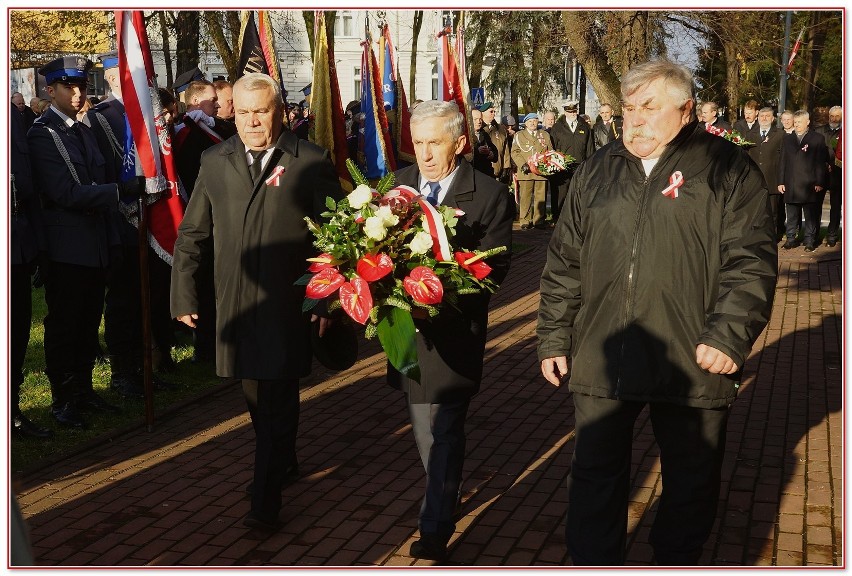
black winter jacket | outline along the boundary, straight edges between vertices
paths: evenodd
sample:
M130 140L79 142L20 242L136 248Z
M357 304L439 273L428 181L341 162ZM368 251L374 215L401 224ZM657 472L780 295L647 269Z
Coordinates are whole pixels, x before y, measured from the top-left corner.
M777 275L777 248L766 188L761 172L745 152L730 142L706 132L703 125L694 122L684 127L668 146L647 178L641 160L629 153L621 140L610 144L580 166L574 177L555 233L552 237L541 281L541 300L537 325L539 359L570 355L572 360L569 388L579 393L631 401L660 401L705 408L723 407L735 399L740 375L712 375L696 365L696 345L703 343L727 353L740 368L769 318ZM676 171L684 176L676 199L663 195Z

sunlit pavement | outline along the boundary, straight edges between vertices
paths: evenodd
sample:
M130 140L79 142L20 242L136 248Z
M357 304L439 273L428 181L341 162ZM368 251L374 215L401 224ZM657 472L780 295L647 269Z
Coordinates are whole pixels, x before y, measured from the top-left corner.
M141 427L12 481L28 523L37 564L50 566L431 565L407 556L412 541L418 538L417 518L425 477L412 437L403 396L384 384L385 363L376 343L362 345L359 362L350 370L336 374L318 368L303 384L298 448L302 477L284 490L283 528L271 535L244 528L241 521L250 508L243 489L251 479L253 433L238 385L224 385L201 400L157 420L153 433ZM746 363L742 387L730 418L719 515L701 561L708 565L842 565L841 245L831 248L779 250L780 276L771 320ZM541 378L534 349L539 279L550 231L517 231L514 240L531 248L515 258L504 286L493 299L482 392L473 400L469 414L462 517L451 541L449 565L555 566L568 563L564 540L565 486L573 445L573 404L567 387L553 388ZM658 454L646 410L636 424L629 526L629 564L650 565L649 533L662 487Z

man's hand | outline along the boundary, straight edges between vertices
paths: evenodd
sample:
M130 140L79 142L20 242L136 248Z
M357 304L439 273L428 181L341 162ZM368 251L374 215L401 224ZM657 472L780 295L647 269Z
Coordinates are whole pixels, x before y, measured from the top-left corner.
M778 190L782 195L785 191L785 185L781 184L779 184L778 186Z
M311 322L315 322L319 321L319 336L322 337L326 331L327 327L333 323L333 320L316 315L311 315Z
M822 191L823 189L823 187L819 185L815 185L814 188L816 193L818 193Z
M568 373L568 365L566 356L558 356L560 357L548 358L541 361L541 371L546 380L555 386L560 386L561 382L561 378L565 377Z
M197 327L194 321L198 319L197 313L193 313L191 314L183 315L176 318L179 321L183 323L191 328Z
M728 356L719 350L704 344L699 344L696 349L696 363L703 369L713 374L732 374L738 371L738 365Z

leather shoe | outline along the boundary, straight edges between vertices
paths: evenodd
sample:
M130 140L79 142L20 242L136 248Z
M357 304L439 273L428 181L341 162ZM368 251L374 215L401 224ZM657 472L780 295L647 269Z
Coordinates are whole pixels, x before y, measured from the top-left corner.
M829 247L833 247L836 245L837 241L835 238L828 238L827 237L826 242Z
M67 402L57 407L52 407L51 414L56 421L65 426L80 429L88 429L88 425L82 418L72 402Z
M787 240L783 246L781 247L785 250L788 250L800 246L800 242L793 240Z
M110 384L111 389L126 398L143 398L144 394L143 390L133 379L123 375L113 375Z
M817 247L813 244L806 244L805 248L805 252L814 252L816 248Z
M11 431L14 436L20 438L33 438L44 439L52 437L54 434L53 430L37 425L31 421L22 414L15 414L12 419L12 427Z
M520 227L521 230L528 230L532 228L533 227L532 224L522 224Z
M448 555L446 544L435 535L431 534L421 534L421 539L413 542L410 548L409 554L411 557L425 559L440 561L446 560Z
M95 392L92 390L84 392L77 398L77 406L80 410L87 411L91 411L109 413L118 413L122 411L119 407L109 403L102 398Z
M243 522L244 526L254 529L257 529L272 532L278 530L281 526L281 522L277 517L272 519L264 519L251 512L244 518Z

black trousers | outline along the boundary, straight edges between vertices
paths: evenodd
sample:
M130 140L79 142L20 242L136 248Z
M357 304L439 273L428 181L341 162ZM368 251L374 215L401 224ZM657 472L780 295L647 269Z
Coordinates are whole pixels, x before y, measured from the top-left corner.
M795 239L798 228L804 215L803 236L803 242L806 244L816 244L818 239L822 208L822 204L818 202L799 203L801 204L786 203L786 235L789 240Z
M576 440L568 482L568 508L566 530L568 550L575 565L606 566L623 565L625 558L633 431L635 420L646 405L641 402L625 402L574 393ZM650 415L655 437L660 449L663 489L650 536L656 563L660 565L696 565L714 523L719 493L728 409L702 409L664 403L650 403Z
M48 280L45 285L45 296L48 312L44 320L44 344L46 373L51 383L54 404L68 402L75 391L69 388L68 376L76 374L90 383L95 358L91 343L97 340L99 326L104 304L105 280L106 274L104 269L57 262L51 262Z
M255 464L251 508L252 515L267 522L274 522L280 511L282 501L281 496L285 475L290 466L297 466L296 443L299 415L299 394L298 379L276 380L254 380L242 379L242 386L256 436Z
M445 542L449 541L455 529L455 523L453 518L461 484L466 443L465 422L470 399L438 404L416 403L408 403L413 432L420 456L427 475L426 489L419 516L419 528L422 535L433 535Z
M29 265L10 265L10 296L10 325L9 329L10 345L10 365L11 393L10 402L11 414L19 413L20 389L24 379L22 370L29 342L32 314L31 275Z

